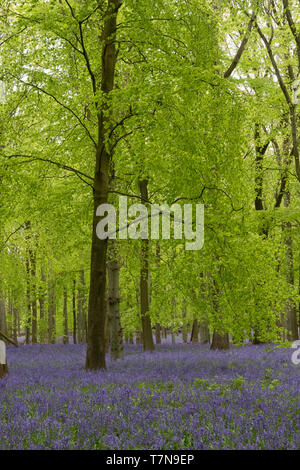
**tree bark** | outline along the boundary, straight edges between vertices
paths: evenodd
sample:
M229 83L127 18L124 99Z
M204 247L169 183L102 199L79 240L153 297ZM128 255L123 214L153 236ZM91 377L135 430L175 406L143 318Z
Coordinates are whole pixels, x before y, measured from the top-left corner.
M200 344L209 344L210 342L210 335L208 323L206 320L202 320L199 325L200 339Z
M214 331L213 334L212 343L210 349L213 350L227 350L230 348L229 339L229 335L227 334L221 334L216 331Z
M187 312L186 300L184 299L183 298L182 307L183 322L182 331L182 339L184 343L187 343L188 339L188 326L186 322Z
M139 328L136 332L136 344L141 344L143 343L142 338L142 333L140 329Z
M4 378L4 377L8 372L6 357L6 344L2 339L2 337L0 337L0 379Z
M31 310L32 316L31 320L32 332L32 344L36 344L37 342L38 325L37 320L37 309L36 286L36 256L33 250L29 248L28 253L29 253L30 267L30 278L31 290L30 288L31 294Z
M26 264L26 299L27 307L25 323L25 343L30 345L31 329L32 314L31 291L31 278L30 259L30 255L29 242L31 235L29 231L31 227L31 222L27 221L25 224L25 230L28 231L25 237L27 243L26 256L25 266Z
M109 289L108 300L109 314L110 336L110 350L112 359L116 360L124 357L123 343L123 339L121 323L120 318L120 304L119 283L119 279L120 265L117 258L117 254L112 241L110 248L108 267Z
M161 327L159 323L156 323L155 329L156 343L157 344L161 344Z
M93 204L94 208L92 241L88 319L88 340L86 362L86 370L106 369L105 352L105 328L107 311L105 297L106 289L107 239L101 240L96 233L96 228L98 221L96 214L97 208L108 201L110 166L111 157L113 152L113 147L111 143L112 124L111 113L111 106L109 100L109 95L114 88L115 70L117 54L116 49L117 14L121 4L121 0L108 0L101 39L102 47L102 73L101 90L102 96L100 109L97 109L98 125L98 137L93 189Z
M52 274L50 270L50 277L48 283L48 342L53 345L56 341L56 303L55 282L53 278L52 279Z
M287 267L286 268L286 278L288 283L293 287L295 283L294 276L294 265L293 246L293 242L291 234L291 223L286 221L283 225L283 230L285 238L286 254ZM295 301L291 298L287 301L286 312L286 319L287 339L290 341L294 341L299 339L297 319L297 309ZM291 193L287 192L284 198L284 206L289 208L290 202L290 194Z
M5 299L3 293L4 292L0 292L0 331L5 332L3 333L7 334L7 321L6 316Z
M155 326L155 330L156 344L161 344L161 327L158 321ZM160 246L159 241L157 241L156 246L156 261L157 269L159 269L160 265Z
M195 318L193 321L191 336L190 341L192 343L198 343L199 341L198 337L199 335L199 327L198 320Z
M76 305L76 282L75 278L73 282L72 299L72 305L73 323L73 344L77 344L77 324Z
M151 322L149 311L149 240L147 239L140 240L142 244L141 255L140 287L140 295L141 315L142 325L143 341L144 351L154 351L154 345ZM140 180L139 183L141 199L144 203L148 202L148 180Z
M78 343L85 343L87 340L86 321L85 298L85 288L84 271L80 269L80 274L79 276L80 280L78 289L77 294L77 323Z
M14 306L12 306L13 328L12 326L12 336L13 340L17 343L18 339L18 325L19 313L18 309Z
M31 323L31 304L30 283L30 264L28 254L26 257L26 303L27 309L26 313L25 326L25 340L26 344L30 344Z
M212 343L210 349L213 350L226 350L230 349L229 337L228 333L223 333L222 331L218 331L218 328L215 328L213 334ZM212 291L213 299L213 307L216 313L219 311L219 298L220 292L214 279L213 282L213 293Z
M46 277L44 268L42 266L41 273L41 285L39 289L39 304L40 316L39 335L41 343L44 343L46 339L46 324L45 313L46 283Z
M64 305L63 309L64 325L63 344L69 344L69 340L68 321L68 294L66 286L64 289Z
M106 354L109 353L110 343L110 327L109 308L109 302L108 295L107 293L106 302L106 307L107 311L105 325L105 352Z

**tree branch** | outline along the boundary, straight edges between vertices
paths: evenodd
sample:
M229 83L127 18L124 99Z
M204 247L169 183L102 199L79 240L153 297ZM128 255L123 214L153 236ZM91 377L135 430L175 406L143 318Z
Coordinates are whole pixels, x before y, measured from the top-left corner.
M19 227L9 234L6 239L3 245L3 247L5 246L12 236L16 234L19 230L25 227L25 223L26 222L22 223Z
M98 4L82 21L81 19L81 23L83 23L89 20L89 19L96 11L100 9L100 4Z
M297 33L297 29L290 10L289 5L289 0L282 0L285 13L290 29L294 37L296 42L298 60L299 68L300 71L300 33Z
M282 91L284 95L289 108L293 106L293 104L290 96L286 86L283 80L274 56L269 42L265 36L256 22L255 25L260 36L264 43L266 48L273 67L278 81Z
M2 332L0 330L0 337L1 337L7 341L8 342L17 347L18 347L18 345L15 341L11 339L6 335Z
M287 88L282 78L280 71L278 67L273 53L269 42L256 22L256 27L259 34L264 43L275 72L278 81L281 89L283 93L287 104L289 108L290 119L292 132L293 146L292 151L292 155L294 156L296 172L299 182L300 180L300 162L298 145L297 128L297 121L296 117L295 106L292 101Z
M74 10L72 6L71 5L68 0L65 0L65 2L70 10L71 14L71 16L75 19L76 19Z
M94 181L92 177L82 172L81 171L67 165L54 161L50 159L40 157L36 157L31 155L17 154L13 154L11 155L3 155L3 157L8 159L17 158L27 158L31 160L29 161L40 161L44 162L49 163L67 171L73 172L74 173L84 182L91 187L93 187L91 184L84 180L84 178L86 178L92 181Z
M262 175L263 167L263 162L264 156L268 148L270 141L269 139L264 145L260 145L260 136L259 125L255 122L255 148L256 152L255 161L255 209L259 211L263 209L263 173Z
M87 55L87 51L85 47L83 34L82 25L82 21L78 21L79 28L80 34L80 41L83 53L86 63L87 67L92 83L93 92L95 95L96 91L96 81L94 73L92 70L88 54Z
M236 54L231 64L224 74L224 78L229 78L237 66L245 49L246 46L249 39L250 34L253 27L254 22L256 19L256 14L254 11L248 24L246 33Z
M84 129L90 139L93 143L96 149L97 145L90 132L78 115L69 107L61 102L56 96L33 83L29 82L27 82L9 72L9 76L10 75L22 83L33 88L50 97L57 103L73 115Z
M234 207L231 196L224 190L221 188L204 186L201 191L201 192L198 196L194 197L189 197L181 196L183 197L178 197L170 204L173 204L181 200L196 200L201 199L206 189L207 190L213 190L218 191L224 194L230 201L231 207L232 207L232 211L237 212L238 212L244 209L244 206L238 209Z
M5 43L14 37L17 36L27 29L27 27L24 27L24 28L16 33L13 34L5 39L0 43L0 47Z

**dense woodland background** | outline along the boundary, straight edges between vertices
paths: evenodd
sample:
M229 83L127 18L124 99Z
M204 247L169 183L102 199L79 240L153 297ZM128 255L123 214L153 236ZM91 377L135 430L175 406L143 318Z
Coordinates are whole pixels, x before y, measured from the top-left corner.
M152 350L166 332L182 334L184 342L211 342L212 348L229 349L229 342L274 342L298 339L300 312L300 267L299 236L300 214L299 111L293 87L300 73L300 0L237 1L233 0L102 0L0 0L0 78L1 82L0 131L0 330L25 343L88 342L86 368L96 369L105 367L105 354L110 345L112 358L122 357L122 339L144 343L144 350ZM96 209L103 201L118 204L118 195L128 195L133 202L156 203L203 203L205 207L205 244L201 251L185 251L183 240L98 240L95 233Z

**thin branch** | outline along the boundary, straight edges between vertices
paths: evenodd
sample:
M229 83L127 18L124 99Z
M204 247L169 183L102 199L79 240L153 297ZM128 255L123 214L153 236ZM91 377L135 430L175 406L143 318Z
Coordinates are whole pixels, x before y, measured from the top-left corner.
M5 43L14 37L17 36L27 29L27 27L24 27L24 28L16 33L13 34L5 39L1 42L0 43L0 47Z
M9 234L9 235L6 239L3 245L4 246L5 246L12 236L16 234L18 231L25 227L25 223L23 222L19 227Z
M54 161L50 159L40 157L36 157L31 155L18 154L14 154L12 155L4 155L3 157L8 159L17 158L26 158L31 159L28 161L40 161L44 162L49 163L56 166L61 169L75 173L81 180L91 187L92 187L92 185L83 179L86 178L92 181L94 180L91 176L84 173L79 170L76 169L67 165Z
M206 189L207 190L215 190L220 192L224 194L230 201L231 207L232 207L232 211L237 212L238 212L244 209L244 206L238 209L235 208L233 204L232 199L228 193L224 190L221 188L204 186L201 191L201 192L198 196L194 197L188 197L184 196L180 197L178 197L171 203L173 204L181 200L196 200L201 199Z
M140 195L130 194L123 192L115 190L109 190L108 193L116 194L124 196L131 198L136 198L140 200L142 200L141 196Z
M93 71L92 70L88 54L87 55L87 51L85 47L83 34L82 25L82 21L80 21L78 22L80 34L80 42L82 47L83 53L86 63L87 67L92 83L93 92L95 95L97 89L95 76Z
M70 10L71 14L71 16L75 19L76 19L74 10L72 6L70 4L68 0L65 0L65 2L68 6Z
M134 116L131 109L130 109L129 113L117 123L113 126L110 132L109 137L110 139L112 136L112 135L117 128L121 126L123 126L124 122L130 118Z
M84 56L87 67L92 83L93 92L95 95L96 91L96 81L94 72L92 70L89 58L84 42L83 32L82 28L82 24L88 20L92 15L95 12L100 8L100 4L99 3L95 9L88 15L82 20L78 20L76 17L75 12L68 0L65 0L65 2L68 6L72 16L78 24L79 27L80 37L79 39L76 33L75 35L76 37L79 41L81 45L82 49L82 51L81 51L74 46L71 42L64 38L61 38L67 40L75 50L80 53Z
M100 9L100 4L98 4L82 21L81 19L81 23L83 23L89 20L89 19L96 11Z
M69 107L60 101L56 96L33 83L29 82L27 82L9 72L9 76L10 75L22 83L35 89L52 98L52 99L66 110L70 112L77 120L79 122L86 132L88 136L93 143L96 149L97 145L90 132L78 115Z
M77 52L82 55L84 55L83 51L82 51L75 46L69 39L64 37L59 34L60 33L55 32L56 35L61 39L65 41Z
M117 139L116 140L112 146L110 151L112 152L119 142L127 137L131 135L136 131L141 129L142 127L143 126L139 126L134 129L130 131L125 134L122 135Z

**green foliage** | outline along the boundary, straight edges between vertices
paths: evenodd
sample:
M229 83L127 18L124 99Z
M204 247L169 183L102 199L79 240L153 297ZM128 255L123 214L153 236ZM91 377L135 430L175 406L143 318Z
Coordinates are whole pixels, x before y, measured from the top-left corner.
M236 343L241 343L256 330L261 341L279 341L284 325L282 317L290 300L299 306L299 181L295 178L294 163L290 158L292 143L287 114L288 107L264 46L255 27L236 69L230 78L224 79L224 72L231 63L249 21L244 9L258 8L258 22L267 35L270 31L266 9L260 2L246 2L233 10L229 1L221 2L218 10L212 1L166 1L127 0L120 10L117 37L118 56L115 88L109 97L113 111L115 147L111 171L115 177L109 201L116 203L118 192L137 196L139 179L148 178L151 203L196 202L205 204L205 246L200 252L187 252L181 240L159 240L159 255L156 241L150 241L151 321L176 331L195 319L208 321L210 329L230 333ZM74 0L68 2L22 0L1 2L0 29L0 79L5 85L5 100L0 102L0 289L20 310L23 328L26 317L26 260L30 249L35 252L37 266L34 297L47 292L48 279L54 279L57 299L57 333L61 335L63 326L63 288L67 287L70 295L79 271L83 269L89 282L92 206L92 188L98 131L97 110L104 99L101 89L101 33L106 2L86 2ZM135 241L118 242L121 264L121 306L122 324L126 333L133 334L140 328L139 306L140 244ZM284 82L290 91L290 71L297 68L296 54L290 52L291 35L281 7L276 2L279 24L272 18L273 35L272 46ZM257 187L256 146L271 142L261 163L263 210L255 212L254 205ZM285 170L290 203L274 208ZM289 235L292 241L292 265L287 255L286 241ZM259 141L253 137L256 124L261 132ZM299 7L293 4L293 16L298 19ZM29 220L31 225L30 235L24 226ZM71 322L71 298L69 294L69 318ZM42 266L47 280L40 279ZM39 328L47 328L42 318ZM267 237L262 236L262 230L269 232Z

